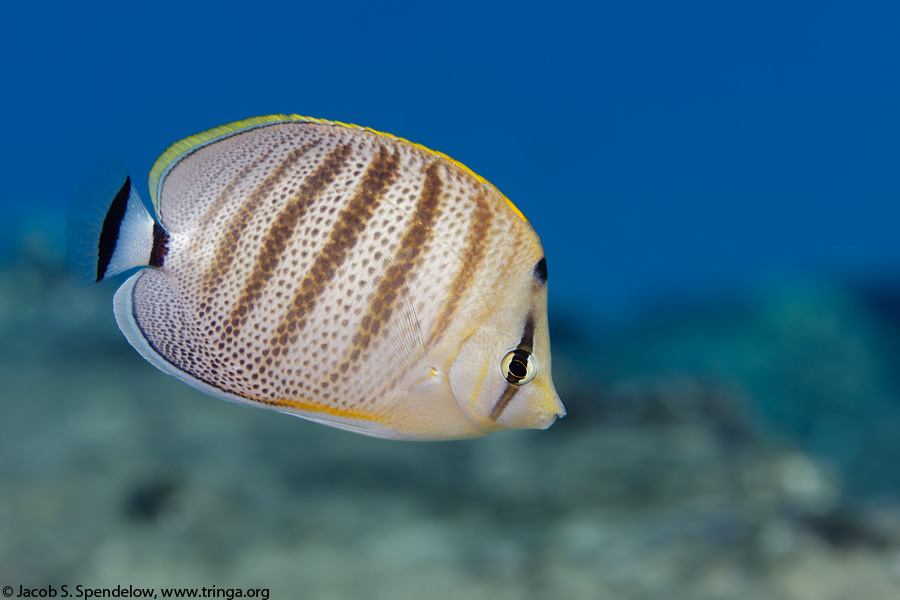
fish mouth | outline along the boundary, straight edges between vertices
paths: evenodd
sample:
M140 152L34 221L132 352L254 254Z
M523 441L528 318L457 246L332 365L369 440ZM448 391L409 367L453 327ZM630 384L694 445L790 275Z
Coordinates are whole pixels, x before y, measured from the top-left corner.
M563 418L568 414L565 407L557 395L555 398L555 407L556 409L554 415L554 420Z
M565 406L564 406L559 398L557 398L558 409L555 415L558 419L560 419L566 416L567 412Z
M553 425L557 420L566 416L567 412L564 406L557 396L554 410L545 412L541 416L541 423L539 427L541 429L546 429Z

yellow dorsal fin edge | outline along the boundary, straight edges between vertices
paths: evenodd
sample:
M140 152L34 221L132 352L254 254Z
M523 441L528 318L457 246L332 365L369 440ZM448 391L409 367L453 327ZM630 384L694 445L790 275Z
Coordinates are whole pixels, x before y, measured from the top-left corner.
M251 118L213 128L186 138L173 144L158 158L150 172L148 184L152 203L157 215L161 216L159 211L158 198L159 187L167 171L172 167L184 156L193 150L233 134L266 125L289 122L308 122L364 130L394 140L399 140L448 161L472 176L479 182L496 190L509 206L523 221L528 222L524 215L508 198L482 177L461 163L444 154L403 138L366 127L334 121L292 114L288 115L278 114Z

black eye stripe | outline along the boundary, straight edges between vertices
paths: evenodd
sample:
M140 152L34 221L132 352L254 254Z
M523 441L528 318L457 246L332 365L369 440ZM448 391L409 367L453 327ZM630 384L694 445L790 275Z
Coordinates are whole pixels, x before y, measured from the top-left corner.
M524 326L522 337L518 346L520 350L522 350L529 354L533 353L533 344L535 324L533 315L529 313Z
M529 313L526 319L521 339L517 348L511 352L515 355L513 361L509 366L508 372L503 374L508 383L503 393L494 405L489 415L490 421L496 421L518 391L520 382L528 376L528 363L533 351L535 322L533 314ZM524 376L519 376L513 366L516 362L524 366Z
M489 419L496 422L500 415L510 402L520 388L517 386L511 384L507 384L506 388L501 396L495 404L489 416Z

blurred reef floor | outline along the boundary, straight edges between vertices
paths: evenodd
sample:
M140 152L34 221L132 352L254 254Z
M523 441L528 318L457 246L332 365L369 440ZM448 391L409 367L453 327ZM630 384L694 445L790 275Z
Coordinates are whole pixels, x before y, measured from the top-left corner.
M900 590L900 294L814 285L717 304L669 306L621 327L586 334L571 317L551 315L555 382L570 414L546 432L507 432L469 441L423 444L376 440L205 397L142 361L117 330L110 306L116 282L75 291L58 260L35 252L0 270L0 585L267 587L273 598L505 598L897 600Z

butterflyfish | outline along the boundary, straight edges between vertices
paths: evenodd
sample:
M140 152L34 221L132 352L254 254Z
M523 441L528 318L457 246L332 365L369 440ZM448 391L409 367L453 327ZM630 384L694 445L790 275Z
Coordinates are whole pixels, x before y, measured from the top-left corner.
M505 429L546 428L566 413L552 382L547 310L547 264L539 238L521 212L490 183L450 157L394 136L353 125L291 115L272 115L224 125L176 142L159 157L148 176L152 211L144 205L124 167L107 165L87 180L70 210L67 247L73 283L80 287L137 268L115 293L114 312L120 330L138 353L157 368L210 395L232 402L271 409L339 428L378 437L411 440L443 440L473 437Z

